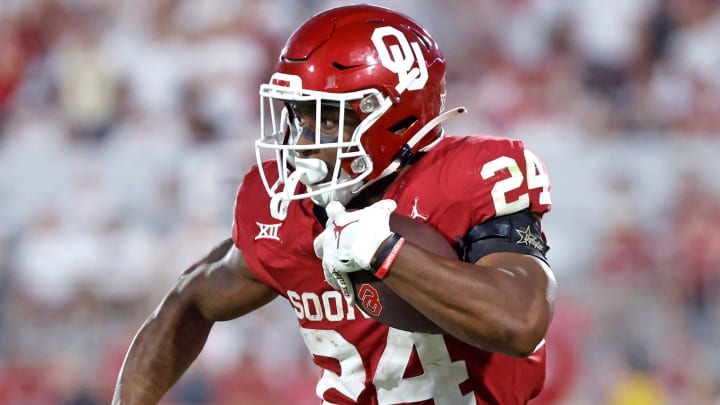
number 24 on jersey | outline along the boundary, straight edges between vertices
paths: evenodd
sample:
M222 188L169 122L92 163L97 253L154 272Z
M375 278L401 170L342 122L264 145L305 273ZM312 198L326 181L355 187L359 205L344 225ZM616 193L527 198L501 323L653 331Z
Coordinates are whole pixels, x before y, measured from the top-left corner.
M521 193L516 199L511 201L507 201L507 192L524 189L528 190L540 189L538 203L548 206L551 202L549 189L550 183L546 170L538 157L531 150L525 149L524 154L526 172L524 174L515 158L507 156L501 156L484 164L480 173L481 177L486 180L502 170L507 170L511 176L495 183L491 191L493 201L497 216L507 215L528 208L530 204L530 197L528 192Z

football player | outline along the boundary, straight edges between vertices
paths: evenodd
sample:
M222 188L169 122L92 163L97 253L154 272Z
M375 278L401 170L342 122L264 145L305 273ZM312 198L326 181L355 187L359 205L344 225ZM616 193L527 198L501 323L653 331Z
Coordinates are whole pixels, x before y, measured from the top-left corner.
M258 164L246 174L237 194L232 235L186 271L137 333L118 376L114 405L156 404L198 355L214 322L241 317L281 295L295 314L309 352L322 371L315 390L322 404L525 404L542 390L545 370L544 336L552 320L556 283L545 256L547 246L540 219L550 208L550 182L543 162L519 140L487 136L444 136L441 122L465 111L461 108L445 110L445 60L436 43L422 27L408 17L388 9L367 5L334 8L309 19L292 34L282 51L275 73L260 89L263 122L256 146ZM409 332L379 322L363 314L351 281L354 272L369 272L438 326L442 333ZM389 228L391 212L407 216L435 228L457 251L458 259L444 258L404 239Z

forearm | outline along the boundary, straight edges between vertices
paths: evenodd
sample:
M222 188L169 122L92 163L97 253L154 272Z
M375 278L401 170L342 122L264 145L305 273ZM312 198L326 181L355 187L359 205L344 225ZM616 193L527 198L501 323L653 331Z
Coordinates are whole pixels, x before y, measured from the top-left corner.
M541 270L528 272L522 269L475 265L458 261L453 263L431 254L410 244L405 245L384 282L392 289L447 332L468 343L489 350L515 356L528 355L542 338L549 324L552 313L551 297L547 296L548 282Z
M203 317L194 305L184 301L174 289L166 297L160 306L145 322L134 339L127 354L118 378L112 405L133 405L156 404L160 399L180 377L197 356L203 347L213 323Z

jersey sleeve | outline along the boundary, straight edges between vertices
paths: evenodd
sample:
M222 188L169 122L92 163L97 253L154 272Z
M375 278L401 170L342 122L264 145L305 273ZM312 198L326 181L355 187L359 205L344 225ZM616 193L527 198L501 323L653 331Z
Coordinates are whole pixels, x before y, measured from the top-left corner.
M454 170L463 180L452 186L459 197L456 204L462 205L454 212L466 211L468 216L466 224L458 226L456 235L461 235L461 243L466 261L475 262L481 257L494 251L520 252L537 256L544 261L547 248L547 241L540 225L530 213L541 216L551 209L550 182L545 165L537 156L520 141L508 138L481 138L469 140L464 151L466 159L455 162L466 170Z
M540 159L520 141L509 138L479 135L448 137L419 161L389 189L386 198L391 198L398 202L397 213L431 224L451 242L463 237L469 230L494 218L525 211L541 216L551 209L550 182L546 168Z

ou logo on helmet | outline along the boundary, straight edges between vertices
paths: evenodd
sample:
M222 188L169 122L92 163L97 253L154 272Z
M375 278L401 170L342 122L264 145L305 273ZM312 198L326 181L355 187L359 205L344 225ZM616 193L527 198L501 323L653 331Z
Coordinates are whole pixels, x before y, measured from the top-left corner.
M419 44L415 42L410 43L404 34L396 28L389 26L376 28L372 35L371 39L378 53L382 65L392 72L398 74L398 83L395 89L399 94L406 90L418 90L423 88L427 82L428 76L426 63ZM386 41L386 37L394 37L398 44L387 45ZM416 63L418 67L413 67Z

